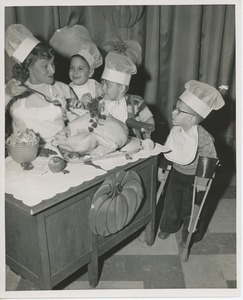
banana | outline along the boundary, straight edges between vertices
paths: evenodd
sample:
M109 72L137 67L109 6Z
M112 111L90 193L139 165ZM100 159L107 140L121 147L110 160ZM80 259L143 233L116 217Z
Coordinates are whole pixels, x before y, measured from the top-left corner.
M141 145L141 140L135 137L130 137L127 144L120 149L120 151L125 152L129 154L131 153L135 153L139 151L140 150L142 146Z
M149 151L153 149L154 149L155 145L155 143L150 139L146 139L141 141L142 145L142 150Z

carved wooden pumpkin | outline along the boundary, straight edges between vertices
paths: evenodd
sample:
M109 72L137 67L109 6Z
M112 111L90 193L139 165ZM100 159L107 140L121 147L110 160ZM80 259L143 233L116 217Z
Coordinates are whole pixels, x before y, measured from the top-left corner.
M140 206L143 196L143 191L140 176L134 171L120 171L113 175L107 178L96 192L92 200L89 218L89 223L91 231L95 234L106 236L113 234L124 228L132 219Z
M103 9L104 17L114 26L120 28L129 28L136 24L142 16L144 12L145 7L143 6L125 5L121 5L123 6L107 6Z

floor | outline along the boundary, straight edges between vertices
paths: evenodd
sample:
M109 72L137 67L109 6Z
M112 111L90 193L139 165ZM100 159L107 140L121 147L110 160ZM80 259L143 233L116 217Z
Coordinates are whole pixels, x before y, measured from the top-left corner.
M104 289L124 289L128 290L137 289L166 289L170 290L181 289L212 289L216 291L223 288L223 294L227 295L228 290L237 291L237 272L236 268L237 264L236 219L236 182L234 174L226 174L223 172L219 172L212 185L207 200L207 224L205 233L203 239L199 242L193 244L187 262L182 262L182 249L178 246L181 237L181 233L172 234L167 240L161 240L156 237L155 243L150 247L138 240L139 233L118 248L100 258L100 265L101 273L99 283L95 290ZM90 290L88 281L87 268L83 268L64 282L55 288L55 290ZM17 291L38 290L28 281L14 273L6 266L6 291ZM158 226L163 198L162 196L157 209L157 229Z

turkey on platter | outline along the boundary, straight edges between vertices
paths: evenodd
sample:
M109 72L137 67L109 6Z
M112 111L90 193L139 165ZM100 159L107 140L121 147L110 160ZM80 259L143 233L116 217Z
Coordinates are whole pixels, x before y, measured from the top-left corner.
M111 116L104 116L100 115L99 117L91 115L91 113L87 111L87 113L70 122L67 126L57 133L53 140L52 145L71 152L76 152L81 155L85 154L96 155L102 155L110 153L115 151L125 145L128 139L128 129L126 125L122 122L115 118Z

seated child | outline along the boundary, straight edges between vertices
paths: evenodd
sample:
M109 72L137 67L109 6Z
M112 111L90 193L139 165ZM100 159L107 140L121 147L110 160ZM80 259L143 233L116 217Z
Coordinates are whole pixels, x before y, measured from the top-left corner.
M103 94L103 98L100 102L101 109L101 113L107 115L111 115L116 118L126 123L126 120L130 118L134 119L138 121L143 122L154 125L155 124L153 116L142 97L128 94L129 84L130 84L131 76L137 72L136 66L130 58L125 54L117 53L112 51L107 54L105 61L105 68L101 77L102 90ZM146 128L143 129L145 138L150 138L151 132L146 130ZM132 135L136 135L136 131L137 130L133 129Z
M71 82L69 85L73 93L73 98L69 98L69 105L70 111L74 114L69 114L68 118L70 121L81 115L85 114L88 111L84 110L86 104L89 103L91 98L95 98L101 95L100 83L90 77L93 76L95 69L102 65L103 59L97 47L93 42L86 28L80 25L75 25L70 27L67 26L61 29L56 31L50 41L50 43L55 50L61 54L70 57L70 62L69 75Z
M80 108L84 106L89 102L90 102L90 98L95 98L101 95L101 84L94 79L90 79L93 75L95 68L99 67L102 63L102 58L96 46L92 43L87 43L89 44L83 45L81 51L74 54L71 58L69 71L69 75L71 82L69 85L72 89L76 95L77 99L70 99L69 105L72 107ZM79 100L78 102L74 100ZM93 52L93 55L90 54Z
M193 193L193 185L199 156L210 157L217 157L213 138L203 127L199 125L208 115L213 110L217 110L224 106L224 101L220 93L213 87L205 83L194 80L185 83L185 92L180 96L172 113L172 129L167 139L166 144L172 151L168 153L164 154L165 158L173 163L169 178L160 225L160 231L158 235L159 239L165 239L169 237L171 233L177 232L182 224L182 240L180 246L184 248L188 233L188 227L190 219ZM201 233L194 232L194 241L199 237Z

